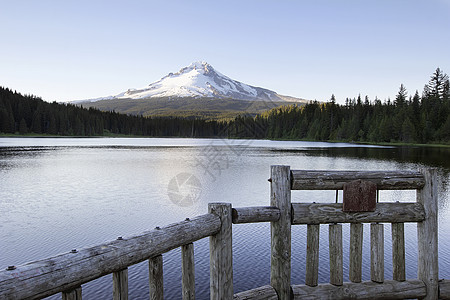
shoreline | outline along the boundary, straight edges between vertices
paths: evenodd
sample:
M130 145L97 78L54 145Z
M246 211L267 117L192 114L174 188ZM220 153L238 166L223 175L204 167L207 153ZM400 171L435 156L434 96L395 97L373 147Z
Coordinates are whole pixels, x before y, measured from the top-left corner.
M238 139L259 140L288 141L316 142L339 143L357 144L366 145L382 146L407 147L423 147L446 148L450 148L450 144L437 144L433 143L427 144L414 143L394 142L364 142L356 141L334 140L328 140L322 141L302 139L298 140L294 139L264 139L242 138L232 138L212 136L213 137L197 137L175 136L151 136L129 135L111 134L107 135L87 136L70 136L39 134L28 134L24 135L18 134L6 134L0 133L0 138L73 138L77 139L78 138L168 138L205 139L233 139L240 140Z

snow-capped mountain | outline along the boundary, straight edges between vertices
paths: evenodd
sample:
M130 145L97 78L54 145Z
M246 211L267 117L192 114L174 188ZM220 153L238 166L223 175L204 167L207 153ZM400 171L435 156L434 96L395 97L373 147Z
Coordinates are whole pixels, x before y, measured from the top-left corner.
M158 81L150 84L146 87L138 89L130 89L117 95L88 100L74 101L75 103L88 102L94 102L102 100L135 99L160 98L213 98L243 100L262 101L305 102L305 100L292 97L284 96L280 95L273 91L258 87L251 86L232 79L218 72L209 64L205 62L195 62L190 65L183 68L177 73L170 73Z

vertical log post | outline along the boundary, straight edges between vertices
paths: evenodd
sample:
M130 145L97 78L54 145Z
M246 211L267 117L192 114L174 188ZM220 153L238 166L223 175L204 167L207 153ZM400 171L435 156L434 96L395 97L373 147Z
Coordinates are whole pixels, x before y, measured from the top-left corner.
M436 170L432 169L422 169L421 171L425 179L425 185L421 190L417 190L417 201L423 205L425 213L425 220L417 223L418 237L418 278L422 280L425 283L427 291L427 296L423 299L437 299L439 294L438 271L438 215L437 213L438 195L436 175Z
M70 291L62 292L62 300L82 300L82 290L81 286Z
M128 269L126 269L113 273L113 300L127 300L128 298Z
M330 267L330 283L333 285L339 286L343 285L343 254L342 231L342 224L329 224L329 245Z
M318 278L319 256L319 241L320 225L313 225L309 224L311 225L307 225L307 241L306 264L306 271L305 284L309 286L313 287L318 285Z
M277 207L280 211L280 216L279 220L271 223L271 271L270 284L276 291L278 295L278 299L286 300L291 298L291 288L290 284L291 278L291 193L290 170L290 166L271 166L271 206Z
M384 282L384 225L377 223L372 223L370 232L371 260L371 279L373 282L382 283Z
M404 227L404 223L391 223L392 239L392 253L393 275L393 280L400 281L406 281L405 266L405 246Z
M350 254L349 261L349 279L351 282L358 283L362 282L362 258L363 236L363 224L359 223L352 223L350 226L350 247L349 256Z
M163 300L164 296L163 295L163 259L161 254L156 256L149 259L149 280L150 300Z
M220 231L216 234L210 237L210 299L219 300L229 300L233 299L233 279L232 256L232 208L231 204L225 203L210 203L208 206L209 213L215 214L219 216L222 224Z
M194 254L194 246L192 242L181 247L182 265L182 300L195 300L195 277Z

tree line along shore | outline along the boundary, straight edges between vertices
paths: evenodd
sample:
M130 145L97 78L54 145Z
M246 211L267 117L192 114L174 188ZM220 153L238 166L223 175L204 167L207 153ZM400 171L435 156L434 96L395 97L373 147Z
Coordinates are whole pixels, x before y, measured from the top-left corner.
M256 116L243 114L232 119L216 120L209 120L205 118L173 117L147 117L121 114L113 111L104 112L94 108L89 109L66 103L46 102L40 98L32 95L24 95L0 86L0 135L7 135L98 136L125 135L156 137L214 137L237 138L278 139L323 141L349 141L369 143L387 143L450 144L450 97L449 76L438 68L431 76L420 95L419 90L410 96L405 86L401 85L395 98L382 101L376 98L372 100L367 96L363 97L347 98L344 104L337 104L333 94L328 102L313 101L303 105L288 105L272 109Z

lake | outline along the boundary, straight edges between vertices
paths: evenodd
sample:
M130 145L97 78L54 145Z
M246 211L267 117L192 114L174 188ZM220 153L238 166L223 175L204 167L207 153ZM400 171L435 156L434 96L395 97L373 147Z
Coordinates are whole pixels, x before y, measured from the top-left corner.
M206 213L208 202L229 202L235 207L269 205L270 165L290 165L291 169L342 170L416 170L423 167L437 168L439 187L439 248L440 278L450 278L450 196L450 148L414 147L384 147L337 143L253 140L136 138L0 138L0 268L16 265L116 239L120 236L136 235L144 231ZM233 225L233 239L234 293L269 284L270 278L270 225L265 223ZM165 294L167 299L181 299L181 250L176 249L163 255ZM207 238L195 243L196 291L198 299L209 299L209 243ZM304 284L304 268L306 256L306 226L294 226L292 230L292 284ZM148 268L145 262L129 268L129 299L148 299ZM112 274L83 285L83 299L110 299L112 295ZM407 278L417 278L417 244L416 225L406 224ZM292 191L292 202L335 202L335 191ZM319 282L329 281L327 226L321 226ZM380 202L415 201L415 191L380 191ZM392 279L390 227L387 223L385 230L386 279ZM363 280L370 280L369 243L364 242ZM348 264L348 239L344 239L344 265ZM344 235L348 237L349 227L344 224ZM344 280L348 282L348 270L344 270ZM368 237L369 228L365 225L364 230ZM59 299L59 295L49 298Z

